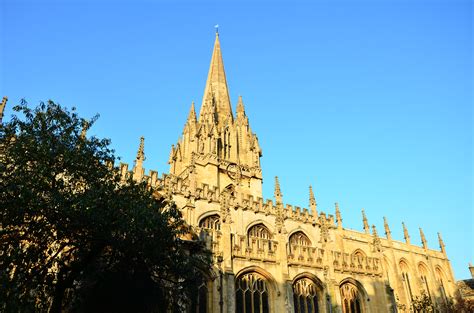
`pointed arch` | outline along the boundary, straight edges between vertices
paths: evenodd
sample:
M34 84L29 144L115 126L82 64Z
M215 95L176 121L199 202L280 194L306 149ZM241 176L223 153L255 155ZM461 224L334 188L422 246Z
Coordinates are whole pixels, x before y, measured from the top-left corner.
M218 214L209 214L199 220L199 224L198 224L200 228L205 229L217 231L220 231L221 227L221 222L220 215Z
M426 294L427 295L431 298L431 293L428 282L428 269L427 265L423 262L419 262L418 265L418 273L421 283L422 287Z
M413 294L412 290L411 281L410 268L406 259L405 258L401 258L399 262L399 266L402 277L402 282L405 290L406 296L407 299L409 304L413 301Z
M294 305L294 313L314 313L323 312L325 307L324 304L324 285L320 279L313 274L308 272L303 273L299 274L293 279L292 285Z
M311 246L312 244L311 240L309 238L306 233L302 230L301 229L297 229L290 234L289 237L288 242L289 240L290 245Z
M261 268L255 266L251 266L243 269L237 273L235 281L235 303L236 313L269 313L271 310L271 306L274 301L272 301L276 295L277 289L276 281L274 279L270 274Z
M352 278L345 278L339 285L339 289L341 298L342 310L343 313L362 313L366 312L367 303L366 302L367 297L367 293L365 289L361 283Z

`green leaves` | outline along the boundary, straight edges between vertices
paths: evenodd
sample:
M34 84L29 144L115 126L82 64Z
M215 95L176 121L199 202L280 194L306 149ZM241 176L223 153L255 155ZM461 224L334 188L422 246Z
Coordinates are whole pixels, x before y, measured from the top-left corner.
M142 307L144 312L153 308L178 306L186 303L203 278L202 271L210 268L210 255L199 242L185 242L178 238L189 231L179 211L172 203L153 197L153 190L144 184L138 184L131 180L121 181L118 171L108 166L115 161L114 151L109 147L110 140L86 136L85 131L95 123L97 117L87 120L79 117L73 107L70 111L51 101L31 109L24 101L13 109L20 116L13 116L9 122L0 126L0 311L13 312L46 311L53 312L83 310L93 311L101 306L99 295L115 288L117 293L127 290L131 294L136 294L137 308ZM117 302L117 313L121 308L120 298ZM134 299L127 298L127 302L133 303ZM132 286L139 286L139 292Z

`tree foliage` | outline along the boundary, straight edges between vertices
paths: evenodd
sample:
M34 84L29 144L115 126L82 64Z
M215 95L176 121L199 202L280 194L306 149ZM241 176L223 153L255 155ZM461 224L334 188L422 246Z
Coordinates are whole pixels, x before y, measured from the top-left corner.
M11 312L83 312L161 312L166 309L181 311L203 280L203 275L210 267L210 255L199 241L181 240L189 231L179 212L172 202L156 196L156 191L143 184L138 184L131 180L123 181L116 169L112 167L115 157L109 140L86 136L84 131L92 126L96 118L88 121L78 116L74 108L70 111L49 100L31 109L24 101L13 109L18 113L0 127L0 311Z

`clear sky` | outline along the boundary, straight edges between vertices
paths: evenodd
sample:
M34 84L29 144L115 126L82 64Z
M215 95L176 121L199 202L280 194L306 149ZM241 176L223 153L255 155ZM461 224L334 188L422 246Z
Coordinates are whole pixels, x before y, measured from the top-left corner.
M252 128L259 138L263 152L264 198L273 198L273 176L279 175L285 203L306 207L308 203L308 185L313 185L320 210L333 213L336 200L340 204L344 227L362 230L361 208L365 208L369 221L383 234L383 215L389 220L394 238L403 240L401 222L406 221L413 244L420 244L418 226L423 227L430 248L438 249L437 232L442 232L457 280L469 277L467 263L474 262L473 205L473 113L472 4L469 0L320 1L107 1L42 1L0 0L0 96L7 95L10 99L6 113L8 121L12 106L24 98L32 104L51 99L67 106L76 106L83 116L102 115L90 134L111 138L114 147L124 162L132 164L141 136L145 136L146 168L166 172L170 147L180 136L192 100L200 107L214 40L214 25L218 24L227 77L234 109L238 95L242 95Z

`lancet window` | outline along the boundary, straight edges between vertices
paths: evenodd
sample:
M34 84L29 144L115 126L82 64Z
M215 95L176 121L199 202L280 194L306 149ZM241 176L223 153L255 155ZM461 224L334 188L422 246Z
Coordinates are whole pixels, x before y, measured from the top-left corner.
M423 264L419 264L419 272L421 281L426 293L430 298L431 296L431 295L428 283L427 276L427 272L426 268Z
M318 303L318 299L317 295L318 293L318 289L315 283L311 280L307 278L302 278L293 283L294 307L294 313L319 313Z
M447 303L447 297L445 288L444 283L444 275L442 271L438 266L435 270L436 279L437 279L441 293L444 299L445 303Z
M358 289L354 284L348 282L341 285L340 288L341 297L342 305L342 313L359 313L363 312L362 309L362 304L361 297L360 293Z
M220 230L221 226L220 219L219 215L215 214L216 215L213 215L206 217L200 221L199 226L202 228L212 230Z
M410 301L410 303L413 299L413 295L411 287L408 265L403 261L401 261L400 264L400 268L402 275L402 279L405 290L407 294L408 301Z
M269 313L269 295L268 284L264 277L256 273L247 273L238 278L235 283L236 297L236 313Z

